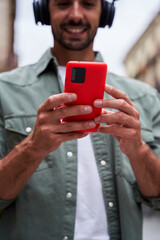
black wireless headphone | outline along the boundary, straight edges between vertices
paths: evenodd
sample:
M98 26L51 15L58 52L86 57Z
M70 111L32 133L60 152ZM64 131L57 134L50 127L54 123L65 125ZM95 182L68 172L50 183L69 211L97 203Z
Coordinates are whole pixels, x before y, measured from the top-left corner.
M33 5L34 13L36 24L39 22L44 25L50 25L50 16L48 7L49 1L50 0L33 0ZM104 0L100 0L102 1L102 9L100 18L100 22L99 27L104 27L108 25L109 27L109 29L112 25L115 13L115 9L114 2L117 0L113 0L112 3L108 2Z

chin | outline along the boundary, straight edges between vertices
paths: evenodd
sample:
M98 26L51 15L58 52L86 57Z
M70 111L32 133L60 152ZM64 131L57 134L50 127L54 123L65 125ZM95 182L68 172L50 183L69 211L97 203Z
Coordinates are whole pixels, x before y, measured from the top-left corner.
M83 43L79 43L81 44L73 43L64 43L63 46L65 48L72 51L81 51L89 47L91 43L92 42L87 42Z

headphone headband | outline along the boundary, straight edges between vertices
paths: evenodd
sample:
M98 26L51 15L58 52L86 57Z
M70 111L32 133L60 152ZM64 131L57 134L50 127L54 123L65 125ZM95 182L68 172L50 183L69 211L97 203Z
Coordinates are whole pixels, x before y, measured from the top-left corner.
M36 25L39 21L42 25L50 25L50 17L48 3L49 5L49 0L33 0L33 4L34 14ZM103 27L107 26L110 28L112 25L115 13L115 9L114 2L117 0L113 0L111 4L110 2L103 0L101 0L102 4L102 9L100 18L100 22L99 27Z

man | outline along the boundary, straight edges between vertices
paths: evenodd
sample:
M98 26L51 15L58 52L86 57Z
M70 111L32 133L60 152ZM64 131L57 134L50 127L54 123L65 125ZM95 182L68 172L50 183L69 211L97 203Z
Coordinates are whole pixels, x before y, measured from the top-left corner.
M48 239L100 240L109 239L138 240L142 239L142 220L140 206L142 202L154 208L159 209L160 185L159 181L160 165L160 111L158 94L148 86L137 81L116 76L108 73L104 100L98 99L94 102L95 107L104 108L102 116L89 121L81 122L63 123L61 119L68 116L91 113L92 106L78 106L64 107L63 103L75 101L76 97L74 93L63 93L63 87L61 75L67 62L71 60L96 61L103 61L99 53L93 52L93 41L99 24L102 7L101 0L49 0L49 6L50 20L54 38L54 47L46 52L37 64L18 69L8 73L0 74L0 153L1 157L0 166L0 208L2 212L0 218L0 235L2 240L17 240ZM94 127L97 122L102 124L98 129L97 133L88 134L76 131Z

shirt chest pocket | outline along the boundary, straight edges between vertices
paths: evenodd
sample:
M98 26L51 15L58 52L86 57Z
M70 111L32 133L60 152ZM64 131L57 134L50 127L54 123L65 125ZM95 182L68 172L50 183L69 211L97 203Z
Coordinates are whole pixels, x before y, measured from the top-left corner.
M6 137L8 152L12 150L15 146L25 139L32 131L34 128L36 118L36 114L35 116L25 116L13 117L5 119L5 127ZM37 171L51 167L50 158L51 158L50 153L41 163L37 169L36 171ZM34 162L34 159L33 160Z
M152 127L153 122L152 115L150 111L148 110L148 106L145 105L144 102L145 104L145 99L142 99L140 103L134 99L132 99L133 103L135 104L140 115L141 132L142 139L148 144L153 143L155 141L153 131L153 125Z
M149 121L144 121L144 119L141 119L141 134L142 138L144 141L145 142L149 145L155 141L152 127L151 123L153 122Z
M149 144L150 143L154 141L154 138L152 130L143 128L141 128L141 132L142 138L145 142Z
M5 124L6 138L8 151L12 150L16 144L17 145L19 143L30 134L34 127L36 116L17 116L19 117L14 117L6 118L5 120Z

